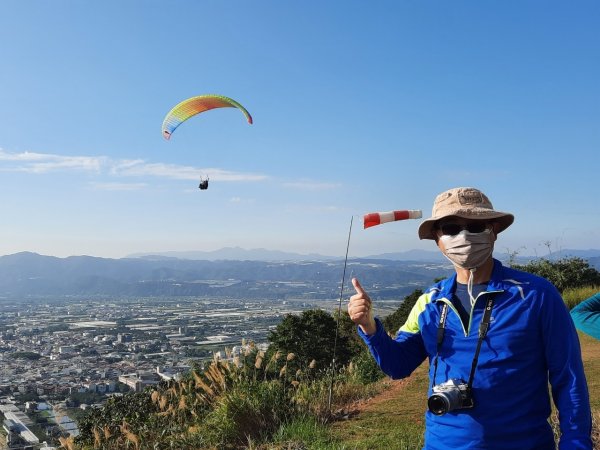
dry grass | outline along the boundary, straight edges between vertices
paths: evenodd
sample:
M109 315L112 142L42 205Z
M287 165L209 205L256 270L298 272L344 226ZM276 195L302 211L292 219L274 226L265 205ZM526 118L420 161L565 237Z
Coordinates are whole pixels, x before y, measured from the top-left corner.
M587 287L572 288L566 289L562 294L563 299L568 308L571 309L577 305L582 301L594 295L600 291L600 286L585 286Z

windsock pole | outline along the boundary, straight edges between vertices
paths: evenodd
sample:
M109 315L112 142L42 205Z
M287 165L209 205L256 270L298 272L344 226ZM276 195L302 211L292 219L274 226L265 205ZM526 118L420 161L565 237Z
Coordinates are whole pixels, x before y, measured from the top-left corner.
M351 236L353 221L353 215L351 218L348 235L346 252L345 256L342 279L341 282L337 317L336 324L336 328L333 351L333 354L331 366L331 377L329 389L328 404L328 411L331 415L331 410L333 387L334 380L335 374L336 352L339 330L339 324L341 316L341 310L346 271L347 267L348 255L349 247Z
M377 225L389 222L410 219L417 219L422 217L422 210L396 210L394 211L370 213L363 216L363 221L364 229ZM337 344L339 332L339 324L341 316L341 309L348 258L348 254L353 222L353 215L350 222L348 235L346 253L344 263L342 279L340 289L340 293L336 325L336 329L331 367L331 377L329 389L328 406L328 413L331 414L331 410L333 387L335 373L336 353Z

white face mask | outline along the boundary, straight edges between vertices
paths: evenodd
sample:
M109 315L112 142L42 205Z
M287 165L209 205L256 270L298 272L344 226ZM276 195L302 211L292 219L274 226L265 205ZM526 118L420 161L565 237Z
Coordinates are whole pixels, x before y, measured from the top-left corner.
M472 269L477 268L487 261L492 254L493 250L492 232L488 229L480 233L473 233L463 230L456 235L442 235L439 239L443 242L445 250L444 254L452 263L461 268L466 269Z

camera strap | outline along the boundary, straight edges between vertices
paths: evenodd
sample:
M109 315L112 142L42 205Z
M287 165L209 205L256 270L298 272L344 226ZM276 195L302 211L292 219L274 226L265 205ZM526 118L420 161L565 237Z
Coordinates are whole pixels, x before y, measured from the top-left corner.
M494 301L494 297L492 294L488 294L488 298L479 327L478 334L478 341L471 368L468 384L468 388L471 389L482 343L486 336L488 331L491 317L491 313ZM435 381L437 370L439 353L443 340L449 305L445 302L444 302L440 316L437 332L437 337L436 354L434 360L434 372L432 382L432 387L436 385Z

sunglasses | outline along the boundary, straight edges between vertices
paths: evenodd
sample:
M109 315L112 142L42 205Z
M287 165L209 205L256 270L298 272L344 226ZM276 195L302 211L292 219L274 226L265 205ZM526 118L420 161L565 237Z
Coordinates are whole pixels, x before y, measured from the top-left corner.
M448 223L440 224L437 228L443 233L441 234L452 236L459 234L461 231L465 230L471 233L482 233L488 229L488 222L472 222L465 224Z

